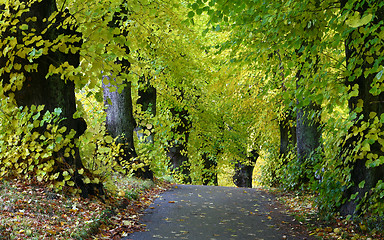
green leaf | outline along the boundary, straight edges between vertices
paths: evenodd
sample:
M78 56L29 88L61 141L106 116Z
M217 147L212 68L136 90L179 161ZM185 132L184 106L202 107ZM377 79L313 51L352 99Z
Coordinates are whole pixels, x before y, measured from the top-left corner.
M194 3L193 5L192 3L192 8L193 10L197 10L199 7L200 6L196 3Z
M57 117L58 116L62 113L62 109L60 108L56 108L54 109L54 113Z
M19 28L22 30L28 30L28 25L26 24L22 24Z
M189 19L190 18L193 18L195 14L195 12L194 11L190 11L188 14Z
M384 112L382 115L381 113L380 119L380 123L384 123Z
M384 69L380 71L376 74L376 79L380 80L383 74Z

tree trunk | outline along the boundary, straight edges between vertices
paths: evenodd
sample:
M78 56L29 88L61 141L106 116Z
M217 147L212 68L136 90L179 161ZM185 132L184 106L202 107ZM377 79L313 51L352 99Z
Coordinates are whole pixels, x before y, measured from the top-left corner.
M135 125L135 121L133 117L132 109L131 86L131 82L125 81L125 87L120 94L117 90L118 86L109 84L107 85L103 83L104 97L104 104L106 107L106 127L108 132L113 138L117 138L117 143L122 145L124 152L124 159L128 160L137 156L134 146L133 135L133 130ZM115 91L110 91L111 86L117 89Z
M149 78L144 76L140 78L139 84L139 88L138 92L139 98L136 103L141 106L141 114L144 114L149 117L152 118L156 116L156 95L157 97L156 89L150 83ZM153 144L154 142L154 131L153 126L146 121L146 119L139 119L135 131L138 137L141 142ZM144 133L150 133L148 135Z
M216 157L212 157L207 153L203 153L202 156L203 164L202 177L202 181L203 185L207 185L212 184L215 186L219 185L218 184L217 169L217 159Z
M239 161L235 163L235 173L233 177L233 181L234 183L237 187L241 187L252 188L253 176L253 172L255 164L259 155L255 150L252 150L250 154L251 155L247 157L247 162L241 162Z
M133 137L134 129L136 124L133 116L133 112L131 92L131 83L125 80L125 87L120 94L117 90L119 86L114 86L103 84L104 94L104 103L106 107L106 127L108 132L113 138L117 138L115 143L121 144L122 151L121 154L117 160L121 165L136 165L141 163L137 159L137 154L135 150ZM146 179L153 179L153 174L150 170L148 165L146 165L142 168L134 169L135 176ZM116 91L110 91L110 87L115 87Z
M299 163L303 164L307 161L311 161L309 159L314 152L321 144L321 125L320 121L316 116L312 118L311 115L313 114L317 115L320 110L320 106L311 102L309 105L301 108L298 108L297 113L296 133L297 145L297 156ZM304 183L309 180L310 176L303 175L301 179Z
M284 158L289 152L296 144L297 139L296 138L296 128L294 124L295 118L294 118L292 110L288 110L283 117L279 122L280 136L280 147L279 154L281 158Z
M124 80L122 84L125 85L121 93L117 92L120 86L112 84L115 81L106 76L104 78L108 78L110 84L105 84L103 80L104 102L106 109L106 127L108 132L112 137L117 138L117 143L121 145L123 150L117 161L124 166L125 164L134 166L134 173L136 177L147 179L153 179L153 174L148 164L144 164L143 167L135 169L135 166L141 164L140 160L137 158L137 154L135 150L133 136L136 123L133 115L133 111L131 91L131 82ZM119 28L127 19L128 8L122 5L120 12L115 12L114 16L109 24L109 27L114 28ZM123 58L124 59L116 59L115 65L120 63L122 71L128 73L131 64L128 60ZM130 52L128 46L122 46L128 56L129 52ZM120 34L127 34L123 30ZM113 87L113 91L109 90Z
M341 215L353 215L359 213L360 210L358 206L365 197L369 197L371 189L375 187L380 180L384 180L384 164L374 164L374 162L384 155L382 150L384 146L373 136L369 133L384 133L384 125L375 118L375 116L381 117L384 112L384 92L374 90L380 80L376 80L377 72L369 73L369 70L375 68L376 60L383 56L376 55L384 50L383 41L376 36L378 30L372 31L369 29L366 31L360 31L367 26L361 26L351 31L348 36L345 42L346 60L350 75L346 80L346 84L351 90L358 89L358 95L352 96L349 100L349 107L351 114L356 114L355 122L353 127L348 130L351 137L347 139L344 150L346 157L350 156L348 167L352 168L350 178L352 185L345 191L344 196L346 201L340 208ZM352 9L359 12L361 17L368 13L374 13L374 18L371 22L372 26L381 24L384 19L384 7L373 9L366 3L359 5L356 2ZM347 1L342 0L341 3L341 9L343 9ZM363 148L355 147L359 145L361 140ZM354 194L358 196L354 199L349 198ZM366 182L362 186L358 187L361 182ZM374 44L376 39L379 44ZM382 61L377 64L382 65Z
M68 79L63 79L61 74L52 74L49 70L50 66L58 67L66 62L73 67L78 67L80 60L79 50L82 44L81 35L76 29L76 24L75 19L71 16L67 10L58 14L51 22L43 20L49 18L57 9L55 0L44 0L40 1L34 1L30 8L19 17L19 25L14 29L19 29L17 33L10 31L2 37L12 36L16 38L19 44L26 44L23 39L27 33L37 36L41 36L44 41L56 42L60 34L74 41L59 40L59 45L62 41L66 46L66 50L61 51L54 45L48 48L47 52L30 60L25 57L16 56L14 61L22 66L18 73L23 75L22 84L14 93L14 98L18 106L45 105L45 110L53 112L55 108L60 108L62 111L61 117L66 119L60 123L60 126L65 126L68 130L63 134L67 134L72 129L76 130L76 134L69 145L73 149L72 154L66 156L63 149L55 153L54 159L62 159L75 170L73 177L74 182L82 191L83 196L88 196L88 193L94 194L93 189L94 186L84 184L82 177L76 170L83 168L78 148L75 143L79 136L84 133L86 126L84 119L74 119L73 115L76 111L75 85L74 82ZM2 73L3 84L15 84L8 74ZM37 70L26 70L26 66L30 66L32 63L37 64ZM7 59L0 57L0 67L5 66ZM21 31L21 25L27 23L28 29ZM40 48L35 43L31 43L36 51ZM26 22L26 19L36 17L36 21L32 21ZM13 7L11 2L10 11L18 11ZM40 129L39 132L44 132L44 129ZM59 172L64 170L57 169ZM97 187L101 190L101 186Z
M321 120L318 116L321 109L321 106L316 103L311 101L310 100L308 104L304 104L305 100L301 96L297 96L296 99L297 103L296 120L296 138L297 156L298 164L300 164L300 172L298 178L298 184L305 184L310 180L312 176L308 176L308 169L313 168L311 156L317 148L321 146ZM302 87L301 85L304 77L302 74L304 63L302 63L296 75L296 87L298 91ZM306 75L315 74L317 70L318 57L312 67L314 72L315 73L311 73L309 69L305 69L307 70ZM302 46L306 47L311 44L304 42ZM306 59L311 65L313 60ZM298 53L298 57L302 55L302 53Z
M187 153L187 147L189 135L189 132L191 128L191 123L187 116L189 116L188 111L184 109L180 110L172 107L171 112L174 118L178 118L180 122L178 123L177 127L173 128L174 135L179 136L183 136L182 139L184 141L177 141L173 138L170 142L170 146L167 150L167 155L170 159L171 168L179 172L183 175L183 182L187 183L191 183L190 171L189 166L189 161Z

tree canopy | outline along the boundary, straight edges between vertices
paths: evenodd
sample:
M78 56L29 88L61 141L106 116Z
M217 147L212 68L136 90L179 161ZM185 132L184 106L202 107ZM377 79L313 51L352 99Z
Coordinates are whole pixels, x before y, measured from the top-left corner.
M320 210L325 214L338 211L345 215L356 215L367 212L382 215L384 211L384 137L383 80L384 2L377 0L304 1L256 0L212 0L178 1L174 0L106 1L47 0L15 1L1 0L0 5L0 74L1 80L0 145L0 176L18 176L52 182L52 187L84 190L86 185L114 187L108 178L111 172L134 173L144 166L157 177L171 175L178 179L200 184L223 184L239 166L257 166L262 172L258 179L262 184L293 189L305 188L317 194ZM151 136L151 144L134 135L134 146L137 155L128 156L119 154L124 144L108 132L106 104L114 104L110 98L103 99L103 85L109 85L109 91L120 94L128 87L132 108L133 126L128 131L132 134L135 126L142 135ZM156 92L154 100L143 93L150 88Z

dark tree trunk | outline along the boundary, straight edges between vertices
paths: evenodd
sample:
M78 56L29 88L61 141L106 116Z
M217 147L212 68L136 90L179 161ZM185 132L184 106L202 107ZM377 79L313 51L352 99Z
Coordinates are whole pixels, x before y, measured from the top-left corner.
M370 191L380 180L384 180L384 165L380 164L367 167L372 162L383 156L383 145L374 139L368 141L370 150L355 149L361 140L366 141L370 132L375 129L379 132L384 132L384 127L382 123L374 123L374 118L369 117L371 113L375 113L379 118L384 112L384 92L374 92L376 73L371 73L365 74L366 70L374 68L375 60L381 58L377 54L383 52L384 48L383 40L378 39L375 35L377 30L367 34L362 34L360 30L367 26L363 26L355 29L350 32L345 42L346 56L346 62L351 76L346 80L346 85L352 88L358 86L358 95L350 98L348 103L351 114L356 114L355 122L353 127L349 129L350 138L346 140L344 151L347 157L354 158L349 160L349 166L351 169L350 176L352 185L344 193L345 202L340 208L341 215L353 215L359 212L358 205L365 196L369 197ZM384 19L384 7L376 9L370 9L367 3L357 5L357 1L353 9L359 12L362 17L366 12L370 13L374 13L374 18L370 24L379 26ZM353 134L367 124L374 124L358 134ZM341 1L341 10L345 7L346 1ZM353 194L357 194L356 200L349 200ZM353 44L357 39L363 41L359 44ZM358 184L364 181L364 186L360 188ZM374 44L375 37L379 43ZM370 30L364 31L369 32Z
M14 98L18 106L45 105L45 110L52 111L56 108L61 108L62 112L61 117L66 118L59 125L67 127L66 134L72 129L76 130L76 134L71 143L73 152L69 156L65 156L63 149L55 153L54 159L64 159L65 163L77 170L83 168L78 148L75 143L79 136L84 133L86 126L84 119L74 119L73 115L76 111L75 85L74 82L68 79L62 79L62 74L52 74L48 75L50 65L57 67L66 62L73 67L78 67L80 60L81 34L77 32L75 20L66 9L54 18L55 22L46 21L57 9L55 0L44 0L40 1L34 1L29 10L23 13L20 17L20 25L25 24L27 18L36 17L36 21L28 21L28 29L23 31L40 37L44 40L52 42L57 41L59 35L63 35L74 41L71 42L61 40L67 47L67 52L60 51L55 44L49 48L48 52L41 55L31 61L37 64L37 70L28 71L23 67L32 64L27 58L16 57L14 61L22 65L19 73L24 75L22 87L15 91ZM88 196L88 193L94 194L91 184L87 185L82 181L82 177L76 170L73 177L74 182L82 191L83 196ZM20 32L8 32L10 36L16 37L18 43L24 45L23 37L26 37ZM4 74L0 77L3 79L3 84L14 84L8 75ZM5 66L7 59L1 56L0 61L0 67ZM10 11L16 11L11 7ZM14 29L20 29L19 25ZM40 128L39 132L45 131Z
M152 118L156 116L156 100L157 96L156 89L152 86L148 77L144 76L140 78L139 85L139 89L138 91L139 99L137 100L137 104L141 105L141 112ZM138 138L141 142L153 144L154 142L154 131L153 126L146 121L146 119L138 119L138 123L135 129ZM145 134L148 131L149 135Z
M281 114L279 122L280 138L280 142L279 157L282 161L282 166L278 167L282 168L289 163L287 157L291 150L292 152L296 146L297 137L296 136L296 118L295 113L290 106L285 112ZM281 86L282 94L287 94L287 89L285 85L285 78L284 67L281 55L278 49L275 54L279 60L279 70L275 73L275 78L281 78ZM276 171L278 169L271 169L271 181L272 179L271 185L276 187L279 183ZM278 104L284 105L282 99Z
M167 148L167 155L170 159L171 168L177 171L182 173L183 177L183 182L187 183L191 183L189 164L189 161L187 153L187 147L189 136L189 132L191 128L192 124L188 118L189 116L188 111L184 109L180 109L172 108L171 112L174 118L179 119L179 123L176 127L172 129L174 135L178 136L182 136L183 141L182 142L172 139L170 143L171 147Z
M202 181L203 185L207 185L211 184L215 186L219 185L218 184L217 169L217 161L216 157L212 157L208 155L210 154L204 153L202 155L203 164Z
M296 144L296 119L293 111L291 107L283 113L279 122L280 138L280 148L279 152L280 158L284 158L289 152ZM279 60L280 64L279 65L279 70L275 73L275 78L281 78L282 83L281 84L282 93L286 93L287 89L285 85L285 80L284 67L280 53L280 51L275 51L275 54ZM283 104L283 101L282 101L277 104ZM285 161L284 164L288 164Z
M236 186L239 187L243 187L252 188L253 174L254 167L256 162L259 155L255 150L252 150L249 157L247 157L247 161L245 162L241 162L239 161L235 163L235 173L233 177L233 181Z
M297 158L301 170L298 177L298 183L303 184L307 183L311 178L313 176L308 176L308 168L313 168L312 160L310 158L317 148L321 146L321 121L319 115L321 108L321 106L316 103L311 101L310 100L308 104L304 104L306 99L301 98L299 95L296 100L297 101L296 122L296 136ZM301 85L304 77L302 74L304 63L300 67L296 75L296 87L298 91L302 87ZM314 65L311 60L307 58L307 61L311 64L313 64L314 73L311 73L310 69L307 69L307 74L314 74L317 70L318 58L316 58ZM304 42L302 46L306 47L310 44ZM302 52L297 54L301 56Z
M303 184L307 183L313 177L307 174L313 174L309 170L313 169L314 163L312 158L312 155L316 153L316 149L321 146L321 125L320 120L316 117L312 119L310 116L315 112L316 116L319 111L319 106L312 103L308 106L298 108L297 113L296 134L297 144L296 142L298 164L300 164L300 172L298 178L298 184Z
M317 117L311 118L311 115L317 115L320 110L320 106L311 102L309 105L301 108L298 108L297 113L296 133L297 145L297 155L299 162L304 163L310 156L321 144L321 125L320 121Z
M288 110L279 122L280 136L280 149L279 151L280 157L284 158L289 152L296 144L296 135L295 118L292 110Z

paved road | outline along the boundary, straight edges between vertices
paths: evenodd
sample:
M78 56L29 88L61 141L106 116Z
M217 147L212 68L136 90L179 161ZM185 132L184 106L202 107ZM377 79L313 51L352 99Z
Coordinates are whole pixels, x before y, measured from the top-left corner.
M233 240L231 239L252 240L305 239L313 239L293 231L292 225L287 224L294 220L283 213L276 208L272 196L260 190L244 188L222 187L187 185L177 185L172 189L164 193L147 209L142 217L142 223L147 225L147 231L134 233L124 239L142 240L155 239L179 239L202 240Z

